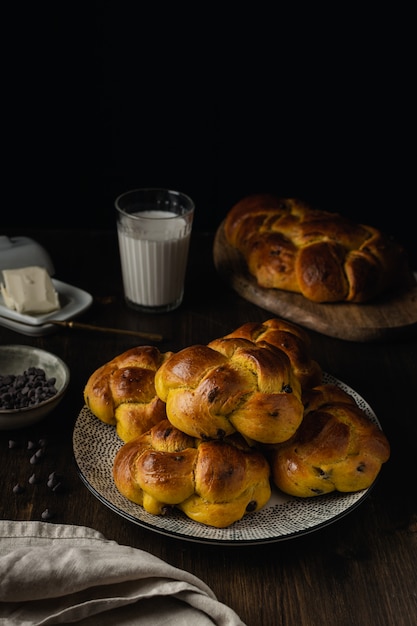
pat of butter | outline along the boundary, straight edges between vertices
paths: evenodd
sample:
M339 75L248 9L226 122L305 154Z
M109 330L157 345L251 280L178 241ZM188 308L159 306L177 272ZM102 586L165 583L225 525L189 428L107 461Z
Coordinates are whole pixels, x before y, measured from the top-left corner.
M44 268L36 266L24 267L25 268L2 270L4 283L0 286L5 305L10 309L15 310L20 313L46 313L54 311L60 308L59 296L54 287L51 279L48 273Z

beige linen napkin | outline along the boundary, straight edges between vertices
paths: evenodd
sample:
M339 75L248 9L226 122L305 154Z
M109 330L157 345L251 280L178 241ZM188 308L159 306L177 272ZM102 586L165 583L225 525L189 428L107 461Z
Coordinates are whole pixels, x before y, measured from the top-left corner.
M160 626L246 626L230 607L219 602L210 588L202 581L190 573L179 569L144 551L110 541L91 528L42 522L20 522L0 520L0 624L30 626L76 623L85 626L129 626L133 625Z

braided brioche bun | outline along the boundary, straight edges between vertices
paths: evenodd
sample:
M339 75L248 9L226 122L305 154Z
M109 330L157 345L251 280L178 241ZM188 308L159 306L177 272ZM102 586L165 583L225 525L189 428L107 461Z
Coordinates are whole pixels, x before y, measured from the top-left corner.
M259 194L244 198L232 207L226 217L224 226L227 242L241 252L247 264L249 272L254 276L261 287L279 289L299 293L309 300L320 303L329 302L367 302L402 282L409 273L404 251L401 246L373 227L355 223L338 214L314 209L298 199L280 198L266 194Z
M160 366L172 353L162 353L154 346L139 346L131 349L119 355L99 368L90 376L84 389L84 401L95 416L105 423L116 426L117 435L125 442L147 431L153 426L166 417L165 405L157 396L154 383L155 372Z
M390 457L390 446L384 434L375 423L369 420L350 395L333 384L324 384L307 392L305 403L305 415L299 428L291 439L275 447L270 457L273 482L282 491L293 496L308 497L326 494L334 491L345 492L355 492L370 487L378 475L382 465Z
M264 443L276 443L288 439L295 431L301 422L303 414L300 383L285 352L265 342L255 343L246 339L236 338L219 338L206 345L194 345L175 353L162 363L155 375L155 388L158 396L166 405L167 417L174 426L188 435L202 439L221 439L236 432L240 433L248 440Z
M180 509L191 519L200 523L220 528L227 527L248 513L257 511L267 503L271 494L269 464L260 452L250 448L240 436L236 435L220 440L202 441L189 436L175 428L168 420L163 420L148 432L123 445L115 457L113 468L113 476L116 487L126 498L144 507L147 512L156 515L164 514L171 506Z
M242 338L247 339L256 343L265 342L270 344L278 348L286 353L290 360L294 373L301 383L302 388L309 387L313 387L321 383L322 379L322 370L318 363L312 359L311 350L311 345L309 336L302 328L281 319L273 318L262 323L252 322L248 322L227 335L226 338Z

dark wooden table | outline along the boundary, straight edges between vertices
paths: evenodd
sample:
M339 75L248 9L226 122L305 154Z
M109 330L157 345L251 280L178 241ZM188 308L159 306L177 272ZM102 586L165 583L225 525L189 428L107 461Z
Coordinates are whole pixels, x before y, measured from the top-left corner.
M417 615L417 337L409 336L371 343L358 343L335 339L310 331L314 355L324 369L355 389L374 409L391 444L391 456L367 498L345 517L315 532L286 541L257 545L218 546L180 540L147 530L123 518L105 506L88 490L79 477L73 456L72 433L74 423L83 405L83 389L89 376L96 368L132 346L147 343L131 337L66 329L41 337L29 337L0 326L1 344L28 344L54 352L66 361L71 371L71 383L65 399L53 414L37 425L20 431L0 431L0 514L3 519L39 520L46 507L55 515L51 522L82 525L94 528L110 539L146 550L176 566L187 570L201 578L212 588L219 600L232 607L248 626L416 626ZM149 316L129 310L123 301L116 233L104 231L22 231L4 234L31 236L48 250L54 262L56 278L86 290L94 296L94 303L79 321L100 325L161 333L165 339L158 347L162 350L178 350L194 343L206 343L248 321L264 321L273 315L239 297L217 277L212 260L213 234L193 233L184 302L178 310L161 316ZM28 442L46 438L48 443L41 471L46 475L54 470L63 475L65 491L53 494L43 483L16 495L12 486L26 481L30 471ZM17 448L9 448L10 439L20 444Z

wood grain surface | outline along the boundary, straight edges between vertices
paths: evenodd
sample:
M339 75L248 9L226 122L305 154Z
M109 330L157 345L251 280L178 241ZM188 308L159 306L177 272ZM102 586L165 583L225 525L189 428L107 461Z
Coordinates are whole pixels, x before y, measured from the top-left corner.
M247 300L276 315L326 335L346 340L363 342L374 341L406 333L413 333L417 331L417 284L414 277L410 278L409 284L368 304L340 303L329 303L321 304L310 301L300 294L274 289L261 288L255 279L248 271L246 263L241 253L227 242L224 231L224 223L222 223L216 232L213 245L213 255L215 267L222 278L240 295Z
M12 431L0 430L0 515L2 519L39 521L46 508L52 514L48 524L72 524L96 529L108 539L146 551L201 578L212 589L217 598L235 610L246 626L416 626L417 620L416 573L417 551L417 504L415 482L417 471L417 336L369 343L345 341L308 330L314 356L324 370L349 385L371 405L391 444L392 453L368 497L356 508L331 524L291 540L264 544L223 546L179 540L139 526L115 513L90 491L80 478L74 458L72 439L74 423L83 405L83 390L89 376L97 368L134 345L147 345L146 340L122 334L105 334L81 329L57 327L54 334L37 337L24 336L0 324L0 341L3 345L21 343L44 349L59 355L72 371L67 395L54 412L33 427ZM192 344L205 344L249 322L261 322L271 317L267 311L242 298L221 279L212 262L214 234L193 232L184 301L178 309L162 315L151 315L129 309L124 302L116 231L21 230L9 235L27 235L45 247L54 261L57 278L93 294L93 305L79 320L102 327L138 330L161 334L165 340L157 346L163 351L177 351ZM49 474L53 472L60 476L62 489L54 491L48 487ZM43 455L32 465L33 447L42 440L46 443ZM17 494L13 490L18 483L23 489ZM28 482L33 473L37 483Z

